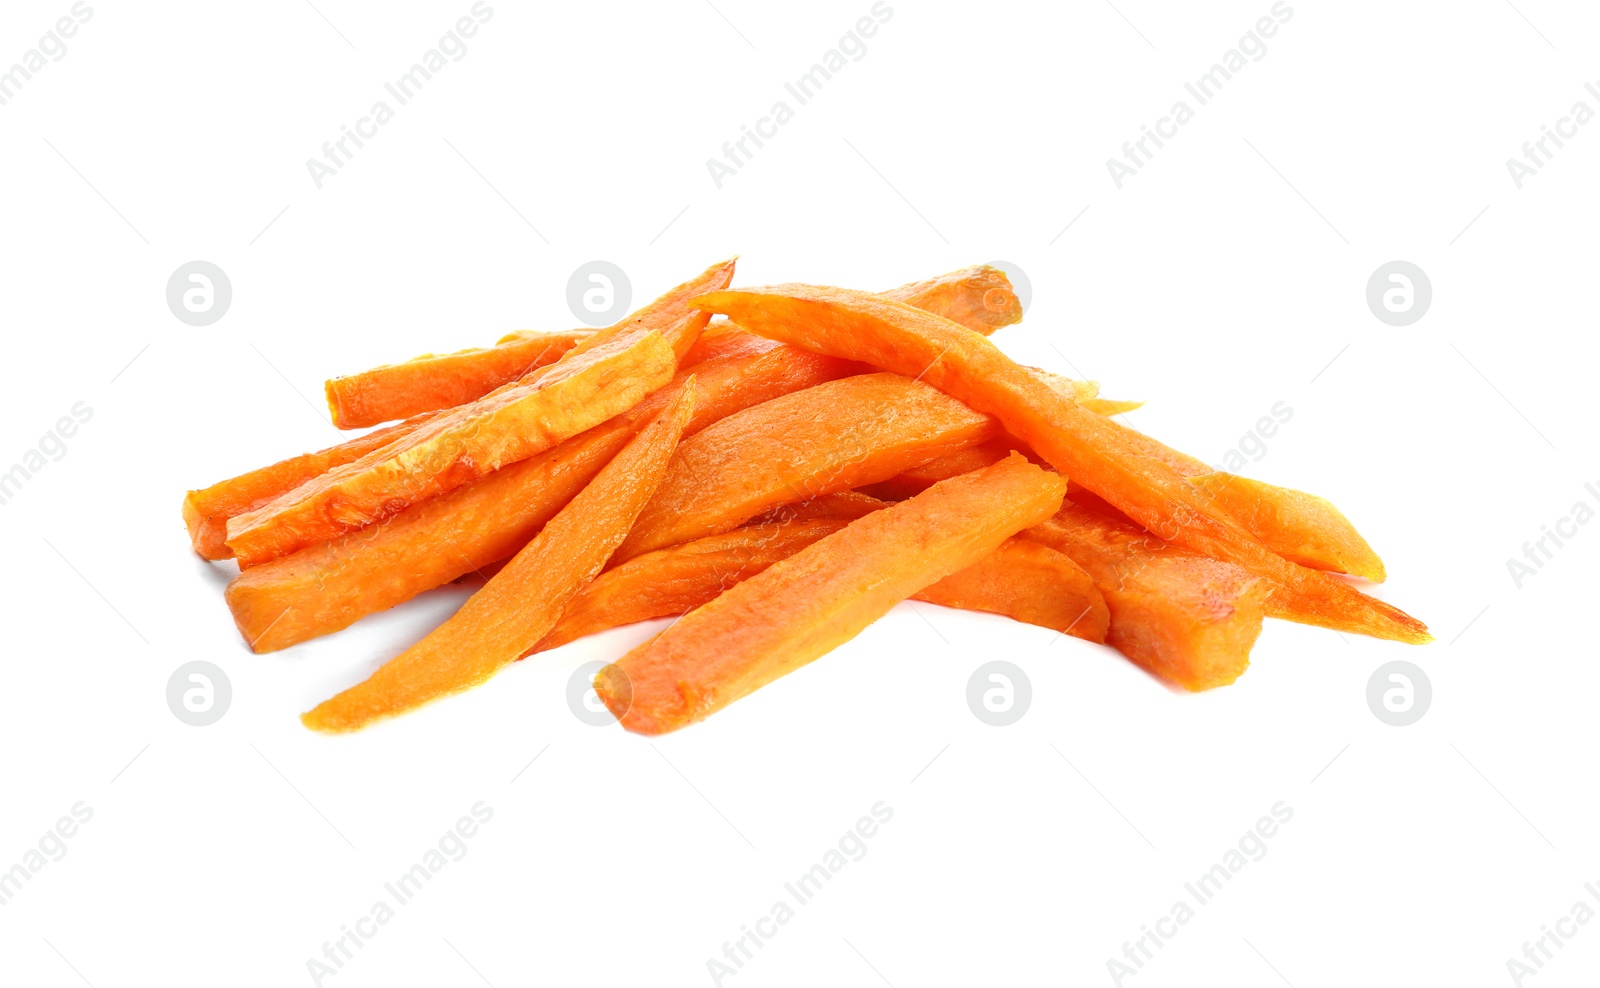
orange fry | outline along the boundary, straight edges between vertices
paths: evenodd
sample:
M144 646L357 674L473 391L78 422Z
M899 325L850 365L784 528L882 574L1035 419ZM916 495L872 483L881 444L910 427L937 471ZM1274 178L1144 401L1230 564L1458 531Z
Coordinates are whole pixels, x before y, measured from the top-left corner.
M998 423L927 385L893 373L850 376L777 398L723 419L685 442L676 453L666 479L617 556L619 562L651 550L732 529L765 510L807 496L827 494L881 481L930 459L983 441L998 433Z
M982 559L1017 531L1043 521L1059 507L1065 486L1062 479L1016 456L976 472L942 482L914 498L866 516L768 568L679 619L664 632L597 674L597 693L626 729L657 735L689 725L837 647L913 593Z
M334 468L357 460L415 429L433 415L424 414L402 423L372 432L318 452L302 454L186 494L183 506L183 515L194 549L203 559L214 560L233 558L234 552L225 543L228 520L236 516L257 509Z
M360 428L475 401L496 388L515 381L534 370L557 361L590 332L578 331L563 333L513 332L492 347L471 349L445 354L429 354L401 363L376 367L356 374L326 380L325 393L334 425L342 429Z
M1168 465L1173 471L1189 479L1213 510L1227 515L1278 555L1302 566L1361 577L1377 584L1385 579L1385 565L1351 523L1330 501L1310 494L1214 470L1209 465L1130 428L1118 425L1119 434L1138 452Z
M1280 556L1303 566L1360 577L1376 584L1385 581L1386 571L1382 560L1342 513L1328 499L1224 472L1199 475L1190 479L1218 509L1233 518Z
M1067 502L1056 516L1018 536L1057 550L1083 567L1103 594L1111 619L1105 642L1155 676L1194 692L1232 683L1248 666L1250 651L1262 628L1268 583L1238 566L1198 555L1161 540L1133 525Z
M338 630L468 574L486 571L521 547L667 402L690 374L696 375L696 401L686 437L733 413L780 396L868 369L862 365L813 353L737 330L712 334L712 346L696 344L685 361L703 358L677 375L676 381L620 416L518 464L511 465L438 498L412 506L390 519L298 550L243 571L227 589L226 599L240 633L257 653L281 649ZM857 517L883 504L842 491L831 502L834 517ZM932 297L910 296L913 304L948 304L960 295L936 294ZM385 430L391 437L418 420ZM807 511L822 512L826 499L819 499ZM271 493L274 497L294 488L304 479ZM871 504L850 506L851 497Z
M765 288L711 293L694 303L730 318L748 330L797 345L921 378L978 410L993 415L1048 462L1156 534L1205 556L1233 562L1271 581L1273 594L1293 599L1302 611L1327 627L1410 643L1431 641L1425 625L1392 605L1368 596L1326 574L1285 561L1221 512L1208 508L1207 499L1167 465L1138 453L1119 433L1115 424L1062 395L1009 359L984 337L949 321L868 293L803 285L782 285Z
M629 408L669 381L676 365L673 352L659 332L629 332L576 356L576 348L536 381L508 388L480 401L446 412L392 443L352 463L334 469L261 508L231 519L226 540L245 568L386 519L413 505L439 496L509 464L524 460Z
M371 677L317 706L301 718L307 727L324 732L354 731L379 719L410 711L430 701L477 686L531 649L554 625L568 603L603 567L656 487L692 411L694 391L692 378L673 402L648 425L501 570L451 618L425 638L378 669Z
M600 631L652 618L681 615L710 601L729 588L847 525L847 520L813 518L809 520L748 526L642 555L602 574L579 594L535 651L547 650ZM1068 558L1040 544L1011 539L978 562L913 594L914 599L966 610L993 612L1096 642L1104 642L1109 616L1103 598L1086 572Z

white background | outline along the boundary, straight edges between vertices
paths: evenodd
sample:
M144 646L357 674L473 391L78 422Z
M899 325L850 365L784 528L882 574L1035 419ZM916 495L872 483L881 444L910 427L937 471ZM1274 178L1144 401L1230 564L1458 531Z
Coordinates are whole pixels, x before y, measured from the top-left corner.
M0 981L26 985L311 985L307 965L480 799L494 819L333 978L330 985L714 984L706 966L880 800L894 819L726 985L1113 984L1107 965L1280 800L1294 819L1126 985L1512 985L1506 963L1600 881L1594 770L1594 571L1600 526L1588 526L1518 590L1505 565L1600 482L1593 430L1595 209L1600 124L1590 124L1519 191L1504 164L1600 80L1594 7L1546 0L1387 4L1297 1L1275 39L1119 192L1105 167L1271 8L1269 1L926 4L900 0L867 48L719 191L705 167L871 8L869 1L493 5L493 20L319 192L304 167L470 8L470 2L280 1L258 5L107 3L0 112L0 296L5 299L0 468L10 467L80 400L94 416L0 513L5 680L0 692L0 868L11 867L79 800L95 815L0 913ZM1331 497L1384 555L1392 579L1376 591L1431 623L1439 642L1419 649L1270 621L1240 682L1202 696L1170 693L1109 650L994 618L905 604L847 646L698 726L655 742L576 721L563 696L573 669L640 641L648 628L623 629L516 665L484 688L350 738L310 734L295 716L419 638L463 599L453 587L306 646L258 658L244 649L220 596L232 569L191 555L178 512L183 491L337 439L320 401L322 379L422 352L486 344L512 328L569 328L564 284L578 263L605 257L630 274L637 304L733 252L741 285L794 279L878 289L995 258L1026 270L1035 296L1026 320L995 337L1018 360L1100 380L1108 396L1148 399L1130 424L1215 463L1279 400L1295 414L1243 473ZM1032 708L1013 728L983 726L964 702L968 676L993 657L1019 663L1033 682ZM1389 328L1365 307L1367 276L1397 257L1428 271L1435 299L1420 323ZM213 327L183 326L163 301L168 275L199 258L232 276L232 309ZM234 703L214 727L185 727L164 702L167 677L195 658L226 669ZM1414 727L1384 726L1364 700L1372 671L1400 657L1427 670L1434 704ZM0 9L0 68L22 55L71 4L13 0ZM1527 984L1591 985L1600 969L1600 923L1589 923Z

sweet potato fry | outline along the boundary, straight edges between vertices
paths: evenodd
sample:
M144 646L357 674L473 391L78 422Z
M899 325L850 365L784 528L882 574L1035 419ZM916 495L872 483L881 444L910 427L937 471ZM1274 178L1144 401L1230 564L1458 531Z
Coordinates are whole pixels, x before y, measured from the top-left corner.
M1199 459L1168 446L1122 423L1111 423L1111 430L1123 442L1137 454L1156 460L1178 475L1184 477L1194 477L1212 472L1213 468Z
M1323 626L1410 643L1431 641L1424 623L1323 573L1295 565L1273 553L1231 519L1207 507L1207 498L1167 465L1139 453L1118 433L1116 425L1060 394L1008 358L985 338L952 322L868 293L803 285L782 285L765 288L713 293L694 303L730 318L748 330L797 345L921 378L980 411L993 415L1048 462L1156 534L1206 556L1232 562L1271 581L1273 594L1291 598Z
M702 362L724 359L745 360L759 356L763 363L751 368L743 387L737 392L709 392L705 382L701 382L702 399L688 436L700 427L755 404L828 381L873 370L867 365L817 354L746 332L724 319L708 327L685 356L680 365L697 369ZM1003 272L983 264L892 289L883 295L953 320L984 334L1021 319L1021 308ZM735 397L735 405L714 404L722 393ZM705 410L718 409L713 415Z
M775 564L678 620L670 628L597 674L597 693L626 729L657 735L695 722L844 643L909 595L980 560L1016 532L1047 519L1060 505L1065 482L1018 456L936 485L917 497L866 516Z
M1155 456L1173 465L1201 490L1214 511L1228 516L1272 551L1294 564L1357 576L1379 585L1384 579L1384 563L1342 513L1322 497L1226 473L1214 473L1200 461L1164 446ZM951 476L985 467L1023 444L1009 435L961 451L952 452L879 483L861 489L862 494L889 500L903 500ZM1136 432L1150 450L1159 444ZM1123 515L1106 504L1106 511Z
M674 457L665 481L616 556L619 562L648 551L732 529L765 510L804 497L827 494L885 480L914 465L992 438L1000 429L993 418L975 412L932 387L896 374L880 373L843 378L774 399L721 420L683 443Z
M427 354L402 363L381 366L362 372L325 381L325 394L334 425L342 429L360 428L474 401L538 368L555 362L590 332L579 331L563 333L513 333L491 347L470 349L446 354Z
M666 337L680 357L694 341L690 335L673 335L674 326L682 327L688 297L728 286L736 263L731 259L715 265L604 331L581 330L557 333L520 331L504 335L493 347L469 349L447 354L428 354L403 363L381 366L361 373L326 381L325 392L334 424L340 428L357 428L477 401L501 386L518 381L537 369L556 362L575 346L600 341L624 328L656 328Z
M517 552L627 443L638 427L625 414L552 449L502 469L446 495L413 506L385 522L318 543L242 571L228 586L224 597L242 637L257 654L273 651L343 629L365 616L382 611L467 574L483 570Z
M234 558L233 550L226 545L227 523L233 517L260 508L334 468L353 462L400 439L441 415L443 411L418 413L402 422L379 429L315 453L303 454L187 494L183 508L183 515L196 552L208 560ZM489 393L497 394L508 385Z
M1001 544L995 551L971 565L924 588L915 595L916 599L959 609L992 612L1096 643L1105 643L1110 620L1107 602L1087 572L1069 557L1043 545L1014 537Z
M881 293L884 297L907 303L956 322L986 336L1003 327L1017 323L1023 318L1022 306L1004 272L989 265L976 265L923 281L910 283Z
M785 524L798 521L821 520L850 521L887 506L888 502L859 491L842 491L789 503L766 511L751 519L750 525L765 524Z
M1137 534L1151 546L1162 545L1161 541L1097 495L1069 481L1067 503L1078 511L1094 514L1102 520L1099 524L1109 524ZM1264 606L1265 616L1320 627L1322 622L1316 609L1308 609L1303 600L1286 595L1272 594L1266 600Z
M386 521L266 562L241 573L227 589L227 601L241 634L256 652L272 651L327 634L510 556L536 534L628 441L640 427L674 399L689 375L696 377L696 399L686 435L742 408L843 375L857 365L744 334L738 347L680 372L674 381L627 412L528 460L502 469L439 498L415 505Z
M647 553L606 571L583 589L562 615L560 620L534 651L544 651L597 632L651 618L681 615L705 604L738 583L846 526L846 520L811 519L789 523L750 526Z
M964 449L948 453L909 469L890 479L862 487L861 493L887 501L899 501L914 496L937 482L990 465L1003 459L1013 451L1022 452L1022 444L1009 435L1004 435Z
M391 517L412 505L440 495L502 467L531 457L624 411L669 381L677 365L673 351L659 332L628 331L579 354L576 348L532 383L517 385L439 416L380 450L322 475L261 508L229 521L227 542L245 568Z
M575 598L557 624L534 651L546 650L603 630L652 618L680 615L706 603L733 586L815 542L846 527L846 519L813 519L749 526L642 555L602 574ZM1108 618L1105 602L1087 574L1068 558L1040 544L1011 539L978 562L915 593L912 598L959 609L992 612L1096 642L1104 642Z
M977 332L987 335L1022 318L1022 308L1004 272L987 265L966 268L888 290L882 295L955 321ZM721 348L736 344L740 338L749 336L735 324L726 320L719 320L709 326L682 362L684 367L715 355ZM863 365L860 372L871 370Z
M225 543L228 519L259 508L333 468L355 461L408 433L433 416L424 414L404 422L366 434L317 452L302 454L186 494L183 505L183 515L194 549L203 559L214 560L233 558L233 552Z
M656 487L693 409L694 389L692 378L675 399L632 439L627 446L502 569L451 618L425 638L378 669L370 678L315 707L301 718L307 727L326 732L351 731L482 683L532 648L551 628L574 595L599 573Z
M678 374L676 381L625 413L550 450L400 513L391 519L246 569L227 589L227 601L241 634L257 653L280 649L333 632L466 575L485 572L520 548L671 398L689 372L697 375L695 409L684 436L748 406L870 368L796 348L735 329L708 335L712 346L695 345L686 362L700 354L705 358ZM854 518L884 505L865 496L841 492L797 509L811 516ZM310 478L302 477L250 505L256 508ZM217 522L219 541L226 517ZM384 430L393 436L402 425ZM927 301L912 295L913 305Z
M1345 516L1330 502L1321 497L1223 472L1213 472L1189 478L1217 509L1232 517L1280 556L1302 566L1360 577L1377 584L1387 577L1383 562Z
M1134 525L1068 502L1055 517L1020 534L1020 538L1040 543L1071 558L1087 571L1104 596L1111 618L1105 642L1155 676L1194 692L1232 683L1247 668L1250 651L1262 627L1269 582L1235 565L1200 556L1161 540Z
M712 360L748 345L750 341L766 339L744 331L726 319L713 319L701 334L680 363L681 367L687 368L708 360ZM853 366L853 362L842 362Z
M436 411L416 414L402 422L379 429L316 453L303 454L187 494L182 513L196 552L208 560L234 558L233 550L226 545L227 523L233 517L260 508L334 468L353 462L406 436L443 413ZM504 385L488 393L493 396L511 385Z
M706 326L706 320L689 319L688 314L694 310L687 303L708 285L722 287L731 282L737 259L730 259L711 266L699 275L677 286L614 325L598 331L579 341L571 352L577 355L602 344L615 335L652 330L659 331L673 349L678 363L682 363Z
M1190 480L1213 510L1226 514L1273 552L1302 566L1361 577L1375 583L1384 581L1385 569L1381 559L1343 514L1326 498L1217 471L1207 464L1126 426L1116 425L1117 432L1139 453L1160 461Z
M976 446L945 455L908 470L894 478L863 488L863 493L887 500L900 500L913 496L938 481L977 469L1002 459L1013 450L1027 455L1031 452L1025 444L1013 436L1004 435ZM1136 406L1140 403L1106 401L1098 398L1098 385L1094 382L1078 381L1034 368L1027 369L1060 392L1075 397L1079 404L1092 410L1104 407Z

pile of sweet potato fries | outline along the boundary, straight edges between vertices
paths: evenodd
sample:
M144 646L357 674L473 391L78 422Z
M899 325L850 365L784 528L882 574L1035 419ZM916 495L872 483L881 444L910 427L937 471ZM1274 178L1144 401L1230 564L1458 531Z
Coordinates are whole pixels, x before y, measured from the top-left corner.
M1000 614L1112 647L1161 680L1195 691L1235 681L1267 616L1410 643L1431 641L1425 625L1334 574L1381 582L1383 562L1328 500L1218 471L1113 420L1138 404L1100 399L1096 386L1015 364L986 336L1021 319L1021 306L1003 272L982 265L879 293L798 284L731 290L732 260L714 266L604 330L514 334L489 347L421 357L326 383L334 424L350 429L393 423L329 449L302 455L187 494L182 510L195 551L208 560L237 559L240 572L225 594L237 626L254 652L278 650L330 633L466 575L487 580L448 621L369 676L301 716L316 731L347 732L482 683L513 661L611 627L668 615L679 620L599 673L594 688L625 729L655 735L693 723L842 644L905 598Z

